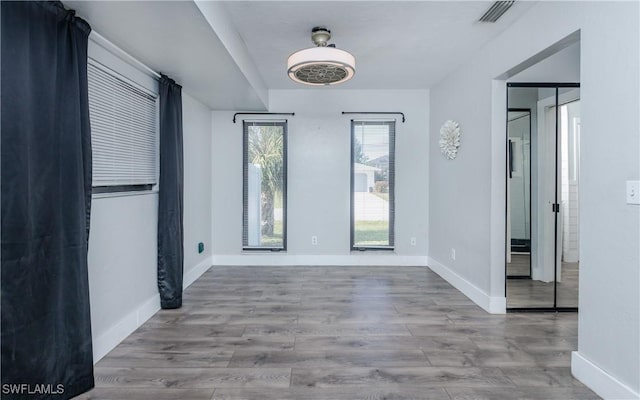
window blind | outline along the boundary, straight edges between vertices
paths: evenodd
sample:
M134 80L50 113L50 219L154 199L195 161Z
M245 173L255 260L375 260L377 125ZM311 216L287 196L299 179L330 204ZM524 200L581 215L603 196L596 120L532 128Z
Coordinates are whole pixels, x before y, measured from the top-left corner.
M93 166L93 187L119 187L133 185L155 185L157 181L157 115L156 96L128 82L114 73L96 63L90 62L88 66L88 84L89 102L92 136Z

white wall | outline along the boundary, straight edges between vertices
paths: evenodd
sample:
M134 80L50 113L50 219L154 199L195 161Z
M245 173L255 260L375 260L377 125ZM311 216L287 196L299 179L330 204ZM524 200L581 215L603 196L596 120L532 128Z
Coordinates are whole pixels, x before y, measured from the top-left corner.
M325 90L321 88L313 90L270 90L270 112L295 112L295 116L274 116L288 119L288 241L286 254L242 253L242 119L233 125L231 112L213 112L213 239L216 264L349 264L372 263L425 265L427 249L427 178L429 91L392 90ZM402 123L399 116L389 116L396 119L396 253L372 252L350 253L350 119L354 116L342 116L341 111L404 111L407 123ZM311 245L311 235L318 236L318 245ZM411 236L417 239L416 247L409 244Z
M157 285L157 192L141 195L125 195L110 197L94 196L92 204L91 227L89 249L89 278L94 358L95 363L157 311L160 307ZM211 265L211 169L210 165L211 131L210 110L183 91L184 177L184 245L185 249L184 276L185 285L190 284ZM198 254L197 245L201 241L205 243L205 252Z
M509 82L579 82L580 78L580 42L577 42L556 53L515 75L508 79Z
M211 264L212 248L212 233L211 229L212 211L211 189L212 185L211 154L211 110L188 94L183 91L183 142L184 164L184 250L185 282L190 284L193 278L191 269L204 264L207 269ZM203 253L198 253L198 242L204 243L205 248Z
M579 348L573 359L573 373L601 395L608 398L637 398L640 391L640 278L639 229L640 207L625 205L625 180L639 177L639 40L638 2L541 2L465 64L431 90L431 131L429 256L466 284L492 297L504 297L504 84L493 80L578 30L581 30L581 92L582 120L580 210L581 266L580 287ZM448 162L437 153L437 133L440 126L447 118L459 121L463 130L459 158ZM451 247L458 249L455 262L449 256Z
M154 313L160 307L156 281L157 225L157 193L150 194L101 198L94 197L92 203L91 224L88 259L90 300L94 354L95 363L114 346Z
M629 387L640 399L640 207L625 204L625 180L640 179L640 41L639 2L633 2L624 4L603 2L590 5L585 17L588 24L582 31L581 114L581 180L579 189L580 207L580 237L581 261L579 306L583 310L579 317L579 344L578 355L593 363Z

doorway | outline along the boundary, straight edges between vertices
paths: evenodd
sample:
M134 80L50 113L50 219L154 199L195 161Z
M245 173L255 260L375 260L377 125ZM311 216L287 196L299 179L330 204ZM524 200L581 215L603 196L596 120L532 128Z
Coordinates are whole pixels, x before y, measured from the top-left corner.
M507 311L577 311L578 303L579 250L578 230L579 224L578 206L580 125L580 91L578 83L507 83L507 120L506 221L505 288L507 300Z

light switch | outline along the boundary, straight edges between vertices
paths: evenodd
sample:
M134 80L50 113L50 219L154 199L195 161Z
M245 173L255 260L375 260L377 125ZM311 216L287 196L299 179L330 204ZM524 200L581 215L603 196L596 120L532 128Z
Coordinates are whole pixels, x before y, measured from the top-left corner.
M640 205L640 181L626 181L626 194L627 204L633 204Z

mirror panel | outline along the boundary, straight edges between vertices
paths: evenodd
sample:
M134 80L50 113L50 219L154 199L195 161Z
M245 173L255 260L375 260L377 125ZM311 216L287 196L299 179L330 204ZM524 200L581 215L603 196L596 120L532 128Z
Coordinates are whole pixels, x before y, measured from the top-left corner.
M555 303L554 254L555 248L553 203L555 202L555 166L556 88L534 87L508 87L508 111L507 132L508 136L507 217L507 261L506 274L507 308L553 308Z

